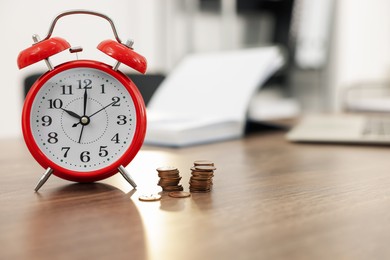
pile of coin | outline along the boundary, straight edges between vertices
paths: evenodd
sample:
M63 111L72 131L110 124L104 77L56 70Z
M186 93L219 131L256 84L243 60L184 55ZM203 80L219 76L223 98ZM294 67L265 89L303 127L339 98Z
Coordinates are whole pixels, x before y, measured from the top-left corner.
M213 184L212 177L213 179L214 174L214 170L217 170L216 169L213 162L204 160L199 160L194 162L194 166L191 169L191 173L192 175L189 182L190 186L189 188L190 192L195 192L199 193L206 192L210 192L212 188Z
M183 191L183 187L179 184L182 177L179 174L179 170L175 167L168 166L164 167L160 167L156 169L160 178L158 185L161 186L163 191L171 192L172 191Z

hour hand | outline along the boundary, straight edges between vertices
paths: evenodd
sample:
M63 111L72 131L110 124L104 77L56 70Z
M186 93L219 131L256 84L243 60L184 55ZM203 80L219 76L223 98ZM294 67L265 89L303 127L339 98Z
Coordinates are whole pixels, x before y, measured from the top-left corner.
M77 118L77 119L81 119L81 116L80 116L74 112L69 110L67 110L63 108L61 108L61 109L71 116Z

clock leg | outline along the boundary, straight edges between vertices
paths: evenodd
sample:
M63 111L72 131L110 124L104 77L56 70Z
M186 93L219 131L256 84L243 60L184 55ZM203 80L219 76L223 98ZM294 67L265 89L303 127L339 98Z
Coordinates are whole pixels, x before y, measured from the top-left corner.
M54 67L49 59L50 58L48 58L44 59L44 60L47 66L50 71L54 69ZM32 36L34 43L38 43L40 41L40 37L36 34L35 34Z
M124 45L130 48L132 48L132 46L134 43L134 41L130 39L128 39ZM121 62L118 61L118 63L117 61L113 67L113 70L116 71L117 71L121 63Z
M38 191L48 179L51 175L53 173L53 169L49 167L46 171L42 176L39 181L36 187L35 188L35 192L39 192Z
M135 189L137 186L133 179L132 179L130 175L122 165L121 164L118 168L118 169L120 173L133 188Z

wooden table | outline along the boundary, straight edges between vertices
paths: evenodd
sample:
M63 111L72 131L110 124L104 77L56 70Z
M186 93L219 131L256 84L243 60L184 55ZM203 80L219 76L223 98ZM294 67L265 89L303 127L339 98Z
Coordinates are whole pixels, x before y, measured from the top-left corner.
M32 158L21 140L2 140L0 154L0 213L0 259L211 259L390 259L390 148L382 147L306 144L287 143L282 132L269 132L250 136L244 139L180 149L173 149L145 146L128 169L139 186L138 191L133 190L118 174L101 183L87 184L74 184L52 176L37 194L33 190L43 170ZM198 159L214 160L217 168L214 179L214 190L210 193L194 194L189 198L177 199L164 196L159 202L140 202L138 196L159 191L156 168L163 165L173 165L178 167L183 178L181 182L187 191L191 164Z

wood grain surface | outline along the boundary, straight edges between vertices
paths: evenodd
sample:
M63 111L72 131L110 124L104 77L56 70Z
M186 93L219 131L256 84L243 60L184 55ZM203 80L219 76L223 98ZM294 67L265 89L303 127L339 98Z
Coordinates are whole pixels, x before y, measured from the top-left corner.
M139 186L135 191L118 174L102 182L89 184L76 184L52 176L37 194L33 189L44 170L31 157L22 140L1 140L0 161L0 259L209 259L390 259L390 157L390 151L388 147L305 144L295 144L285 141L283 132L252 135L243 139L179 149L144 146L133 162L127 168ZM214 160L216 168L213 192L192 194L191 198L177 199L163 194L162 201L144 202L137 200L140 195L160 192L156 167L171 165L178 167L182 178L181 183L187 191L192 162L201 159Z

